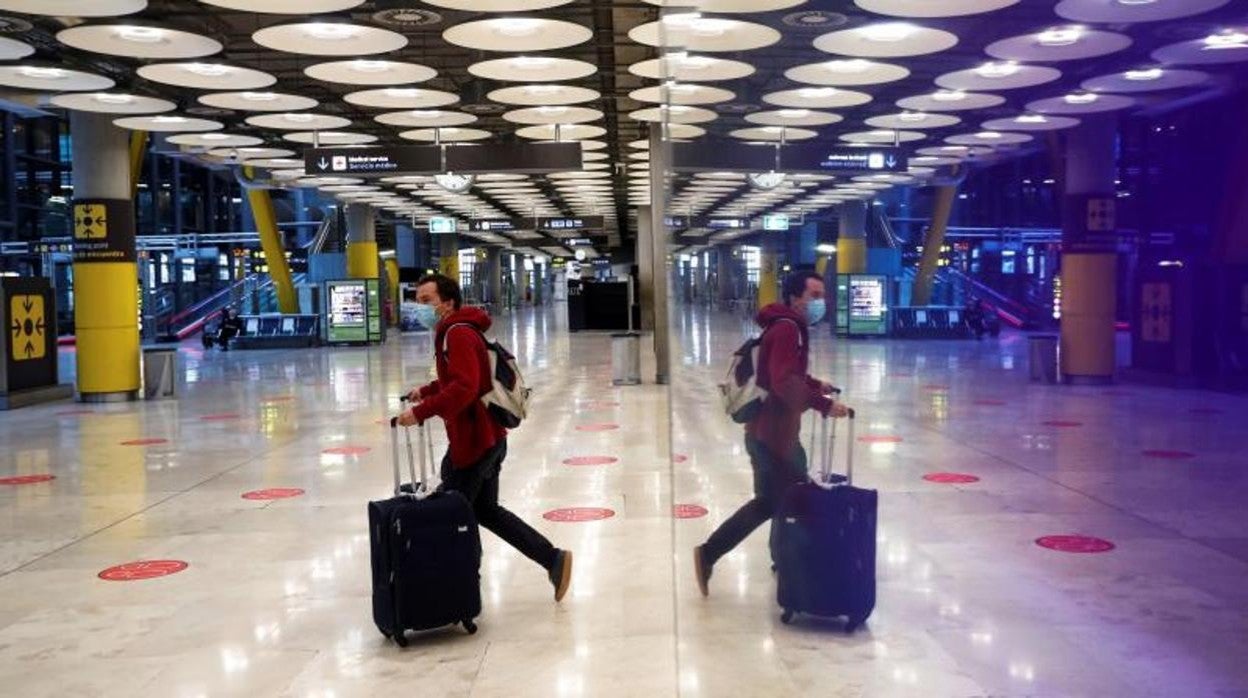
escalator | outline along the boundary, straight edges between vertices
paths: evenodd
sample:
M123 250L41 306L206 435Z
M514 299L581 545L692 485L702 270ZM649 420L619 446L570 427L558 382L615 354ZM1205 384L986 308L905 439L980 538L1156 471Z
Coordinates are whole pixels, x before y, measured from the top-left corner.
M1055 324L1052 306L1042 300L1044 295L1041 291L1029 288L1027 294L1023 297L1001 291L978 279L960 270L946 267L937 274L937 284L948 284L954 291L954 305L965 305L973 298L977 298L1005 324L1018 329L1037 330L1050 328Z

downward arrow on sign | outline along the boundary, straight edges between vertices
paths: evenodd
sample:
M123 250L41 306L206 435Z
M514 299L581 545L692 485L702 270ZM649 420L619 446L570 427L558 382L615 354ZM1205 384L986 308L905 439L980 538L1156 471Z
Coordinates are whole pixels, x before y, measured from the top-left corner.
M317 164L319 168L323 170L327 169L330 163L323 157Z

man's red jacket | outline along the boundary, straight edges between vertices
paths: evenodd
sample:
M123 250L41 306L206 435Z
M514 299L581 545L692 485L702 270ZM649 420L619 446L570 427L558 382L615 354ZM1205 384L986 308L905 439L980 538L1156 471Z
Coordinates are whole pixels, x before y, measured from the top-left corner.
M789 459L799 443L801 418L804 411L812 408L826 414L834 403L822 391L822 383L808 375L809 339L806 319L784 303L773 303L761 309L755 320L763 330L757 372L758 384L769 392L768 397L755 419L746 425L747 433L764 444L773 455L780 459Z
M445 422L451 462L458 469L469 468L506 436L507 432L488 412L480 400L492 387L487 349L481 334L489 329L492 323L488 314L480 308L464 306L442 319L435 328L435 362L437 379L419 389L420 402L413 407L413 415L421 422L433 416L441 417Z

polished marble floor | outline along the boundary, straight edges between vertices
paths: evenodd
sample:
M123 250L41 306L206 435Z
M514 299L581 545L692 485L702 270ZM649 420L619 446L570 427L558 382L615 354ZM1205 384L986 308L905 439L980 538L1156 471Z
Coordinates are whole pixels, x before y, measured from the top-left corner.
M814 342L816 371L836 382L859 410L857 482L881 490L878 608L867 627L850 637L828 622L779 623L763 529L718 565L707 600L694 586L688 551L748 496L749 478L739 432L717 408L712 386L749 326L730 315L685 308L674 311L673 385L667 387L611 387L608 337L565 332L555 312L525 311L506 319L495 333L518 353L537 392L534 418L514 434L502 482L504 503L578 557L572 592L556 606L543 572L486 533L479 634L450 630L422 635L405 651L388 644L370 623L365 502L390 490L386 416L405 387L428 376L431 349L426 336L397 337L384 347L217 354L183 348L178 400L103 406L59 404L0 414L0 477L54 475L50 481L0 487L0 696L373 696L402 694L460 696L1248 696L1248 469L1245 397L1144 387L1068 388L1027 383L1025 337L1008 335L997 342ZM124 582L100 578L106 568L141 560L181 560L187 567L168 576ZM1114 544L1104 553L1071 553L1040 547L1038 537L1084 535ZM581 522L548 521L542 514L571 507L609 509L610 518ZM270 500L243 499L244 492L296 488L299 496ZM955 484L924 480L937 471L973 475L979 481Z

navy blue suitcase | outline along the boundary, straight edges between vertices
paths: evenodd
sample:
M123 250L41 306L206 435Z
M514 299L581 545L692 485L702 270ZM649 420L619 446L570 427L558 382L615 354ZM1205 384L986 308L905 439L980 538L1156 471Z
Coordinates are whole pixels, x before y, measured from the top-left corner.
M372 606L375 623L381 632L401 647L407 646L405 631L431 629L461 623L470 634L477 630L474 620L481 613L480 576L481 545L478 527L471 504L459 492L430 492L427 485L430 442L426 426L420 427L421 479L416 479L410 436L405 429L408 463L413 485L400 483L397 421L391 420L391 440L396 496L385 500L370 502L368 506L372 569Z
M835 439L835 419L830 435L827 428L828 420L823 419L819 459L821 463L819 472L812 481L792 486L785 492L778 506L772 529L771 546L777 577L777 600L782 609L781 621L788 624L797 613L826 617L847 617L847 633L857 628L872 614L876 600L876 578L875 571L878 492L852 486L853 466L854 415L851 410L846 478L839 478L830 472Z

